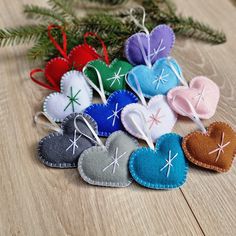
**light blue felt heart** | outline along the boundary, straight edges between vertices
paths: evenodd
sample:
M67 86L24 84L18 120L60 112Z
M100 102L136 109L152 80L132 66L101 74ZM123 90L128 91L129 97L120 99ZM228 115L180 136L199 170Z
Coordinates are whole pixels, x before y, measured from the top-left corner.
M143 186L148 188L159 189L170 189L179 187L185 183L187 177L188 169L188 164L187 160L184 155L181 145L182 141L182 137L174 133L169 133L160 137L156 145L155 150L146 147L140 148L133 152L130 158L129 164L129 168L131 175L136 182Z
M177 76L171 67L170 64L171 62L172 68L173 66L180 76L182 72L180 67L176 61L172 58L170 59L166 58L162 58L162 59L157 60L154 65L150 68L148 66L142 65L136 66L129 72L128 77L128 81L131 85L132 86L136 87L134 78L135 76L140 85L142 91L145 97L150 98L154 96L159 94L166 95L169 90L179 85L181 83L180 82Z
M88 107L87 109L83 112L90 115L96 122L98 126L98 135L100 136L107 137L112 133L119 130L124 130L124 126L122 124L120 116L121 116L121 112L125 106L132 103L136 103L138 102L138 98L132 93L126 90L119 90L115 92L114 92L108 97L107 102L106 104L94 104Z

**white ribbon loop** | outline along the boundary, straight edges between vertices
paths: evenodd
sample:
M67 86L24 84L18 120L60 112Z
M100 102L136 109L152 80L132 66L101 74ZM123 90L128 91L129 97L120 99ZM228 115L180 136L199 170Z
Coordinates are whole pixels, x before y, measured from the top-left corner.
M146 122L145 118L141 112L137 111L133 111L128 115L130 120L139 133L141 134L143 138L151 149L154 150L155 150L154 144L153 144L150 132L149 133L148 129L146 125L144 125L144 132L142 129L137 123L133 117L132 116L132 112L138 114L140 117L143 124L146 124Z
M130 17L131 19L137 27L138 27L147 34L149 34L149 30L146 28L145 23L146 14L145 10L142 6L138 6L136 9L132 8L130 10ZM133 14L133 13L137 8L141 9L143 13L142 19L142 23L139 22Z
M167 57L167 62L170 67L179 80L184 86L188 87L188 83L185 78L184 79L182 72L180 75L178 72L171 62L172 57L171 59L171 57Z
M95 143L100 146L104 146L101 140L98 136L93 128L88 121L84 118L82 114L78 114L74 119L74 126L77 131L82 135ZM85 123L91 132L95 139L94 139L81 131L77 125L77 120L78 118L82 118Z
M141 53L146 64L150 69L152 66L151 62L150 47L150 43L149 30L146 28L145 23L146 14L145 9L141 6L137 7L140 8L142 11L143 12L142 23L141 23L137 20L133 14L133 12L136 10L133 8L130 9L130 17L131 19L137 27L138 27L148 35L147 40L148 38L147 47L148 45L147 52L146 54L145 49L140 37L140 35L137 35L138 42L141 52Z
M195 109L188 99L186 98L184 98L178 95L177 95L173 98L173 101L172 105L178 98L179 102L181 99L183 104L184 102L185 104L190 110L189 112L184 109L180 106L175 104L174 106L186 116L190 118L200 129L203 133L205 133L207 132L197 113Z
M91 87L97 91L101 98L104 104L108 103L107 102L105 94L103 85L102 80L100 73L94 66L90 65L86 65L83 69L83 73L86 80L90 85ZM99 86L99 87L88 78L85 74L85 69L87 68L89 67L95 70L96 73L98 78Z
M146 107L147 107L147 103L143 94L142 91L140 84L135 74L131 72L128 74L132 75L132 77L134 80L136 87L136 89L128 80L128 78L127 73L125 77L126 82L129 86L135 93L139 98L143 106L144 105Z
M61 134L63 134L63 130L61 128L47 113L43 112L37 112L34 117L34 121L36 124L36 126L39 125L43 127L44 128L55 131ZM39 118L41 116L42 116L46 118L49 122L40 121Z

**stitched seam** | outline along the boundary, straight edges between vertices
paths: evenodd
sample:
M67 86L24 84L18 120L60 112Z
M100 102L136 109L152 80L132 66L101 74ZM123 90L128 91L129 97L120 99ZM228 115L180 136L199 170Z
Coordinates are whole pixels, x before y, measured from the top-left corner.
M213 122L208 128L208 129L207 133L203 133L199 131L195 131L189 134L183 138L182 147L186 156L188 160L197 165L209 169L215 170L219 172L225 172L229 170L232 165L233 159L234 161L234 157L235 153L231 158L231 161L228 169L215 166L211 164L207 164L197 160L192 156L188 150L187 145L187 140L192 137L198 134L199 134L206 137L210 137L211 133L213 130L215 125L219 124L220 125L226 126L231 129L231 130L234 134L236 137L236 134L232 128L231 126L226 123L222 122L218 121L220 122Z

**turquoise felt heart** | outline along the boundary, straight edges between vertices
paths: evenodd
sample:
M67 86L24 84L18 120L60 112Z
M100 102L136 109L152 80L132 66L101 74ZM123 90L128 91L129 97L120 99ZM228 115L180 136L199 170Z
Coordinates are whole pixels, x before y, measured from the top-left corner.
M149 68L150 67L144 65L140 65L135 67L129 72L128 77L128 81L132 86L136 87L135 84L135 80L134 78L135 76L139 83L143 93L145 97L150 98L154 96L159 94L166 95L169 90L179 85L179 80L172 68L171 69L170 63L175 69L178 73L180 75L182 74L181 69L177 62L172 58L170 59L164 58L161 59L156 61L154 65L153 66Z
M129 165L129 169L132 176L135 181L141 185L148 188L159 189L168 189L175 188L179 187L185 183L187 177L188 167L188 163L184 155L181 145L182 141L182 137L174 133L169 133L160 137L156 145L155 150L146 147L140 148L133 152L130 158Z

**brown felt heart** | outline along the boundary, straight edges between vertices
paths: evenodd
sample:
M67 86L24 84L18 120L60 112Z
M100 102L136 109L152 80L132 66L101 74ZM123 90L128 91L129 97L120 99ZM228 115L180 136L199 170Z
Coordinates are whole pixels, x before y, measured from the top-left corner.
M203 133L199 131L192 132L183 138L182 147L187 158L191 162L197 165L205 168L214 170L218 172L225 172L229 170L232 164L236 149L236 134L232 128L227 124L223 122L213 122L208 128L207 133Z

